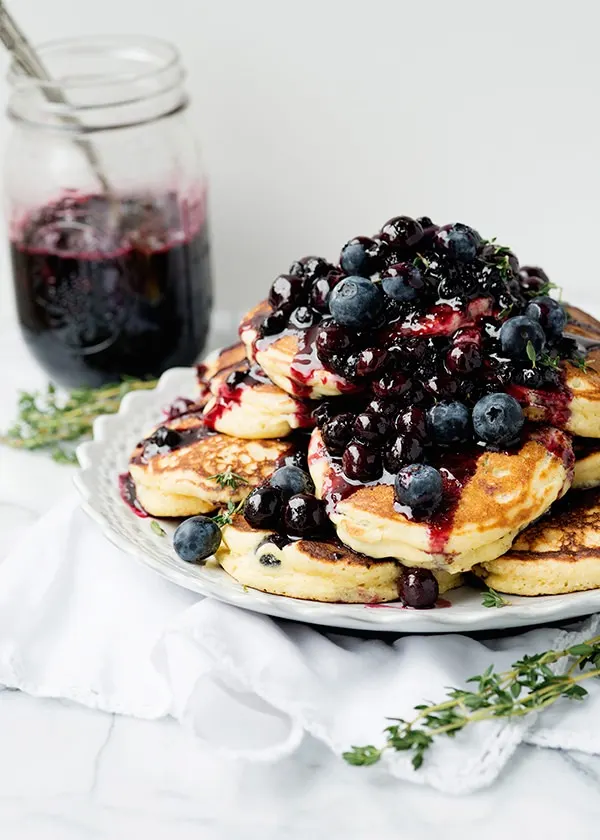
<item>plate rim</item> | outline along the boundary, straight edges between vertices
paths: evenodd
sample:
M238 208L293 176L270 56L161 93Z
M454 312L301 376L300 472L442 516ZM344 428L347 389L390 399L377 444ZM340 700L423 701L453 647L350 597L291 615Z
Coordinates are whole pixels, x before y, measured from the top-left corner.
M380 632L410 633L471 632L485 630L514 629L557 621L563 621L591 614L600 608L600 590L541 596L507 596L511 604L501 608L487 608L475 603L428 610L412 610L395 604L383 605L348 604L308 601L267 593L242 586L220 569L213 583L201 576L191 576L168 563L161 563L145 552L143 546L117 532L104 512L98 493L99 465L102 460L102 445L107 439L128 434L127 428L135 426L135 419L141 409L155 406L158 414L161 406L160 397L171 391L180 391L195 375L194 367L176 367L164 372L154 389L129 392L123 399L117 413L96 418L93 425L93 439L79 444L76 450L79 466L73 480L80 497L81 507L99 527L103 535L117 548L171 582L204 596L211 597L248 610L289 620L306 622L341 629L356 629ZM122 516L136 516L123 506ZM452 602L453 591L443 596Z

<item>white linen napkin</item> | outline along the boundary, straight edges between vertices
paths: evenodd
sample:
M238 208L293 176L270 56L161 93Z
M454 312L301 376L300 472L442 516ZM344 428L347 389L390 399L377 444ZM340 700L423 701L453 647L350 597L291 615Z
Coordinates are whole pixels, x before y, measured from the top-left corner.
M500 671L524 654L573 643L597 633L598 618L583 621L575 634L546 628L485 642L458 635L405 636L392 643L275 620L197 596L166 581L111 545L72 499L43 517L0 564L0 683L39 696L67 698L97 709L147 718L174 715L203 744L251 760L275 760L293 752L308 733L340 754L354 744L381 744L387 716L410 717L414 704L444 699L446 686L457 686L492 663ZM356 768L357 773L386 773L454 793L470 792L492 782L520 742L600 753L600 737L595 723L600 713L600 686L587 685L592 694L584 703L564 702L538 718L482 723L470 727L452 739L442 739L428 751L422 768L415 772L406 753L390 753L376 768Z

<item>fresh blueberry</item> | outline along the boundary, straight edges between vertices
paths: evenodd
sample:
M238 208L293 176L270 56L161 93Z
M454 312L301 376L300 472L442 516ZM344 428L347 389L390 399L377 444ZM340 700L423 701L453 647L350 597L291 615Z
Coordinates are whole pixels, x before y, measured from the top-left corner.
M192 563L202 562L215 553L221 544L221 531L218 525L210 518L206 516L194 516L182 522L175 531L173 539L173 545L176 553L182 560Z
M419 269L410 263L404 262L390 267L386 270L385 275L382 280L382 287L385 294L394 300L400 302L408 302L416 299L424 285L423 278Z
M259 529L266 528L277 528L280 520L283 507L283 499L281 491L277 488L266 485L255 489L248 495L244 505L243 513L246 520L250 526Z
M175 448L180 445L182 438L181 434L177 430L169 428L165 426L161 426L148 438L148 442L156 444L159 448L167 451Z
M328 451L332 455L341 455L352 437L354 427L355 417L353 413L343 413L334 417L323 425L321 434L325 445Z
M410 508L414 514L423 516L431 514L438 508L442 500L443 490L443 483L441 473L432 466L420 464L411 464L401 469L395 479L395 498L399 504Z
M330 294L329 306L331 314L337 323L350 327L367 327L376 323L383 307L383 296L379 287L366 278L353 276L346 278L336 285Z
M283 466L276 470L271 476L268 483L273 487L279 489L284 496L289 496L300 493L314 493L314 485L311 478L307 473L295 466Z
M481 242L481 238L477 232L468 226L461 223L457 223L438 230L435 238L438 246L442 253L446 253L454 259L461 262L472 262L476 257L478 248Z
M419 242L423 235L423 228L419 222L407 216L399 216L388 220L381 229L382 236L390 242L394 250L402 250L411 248Z
M360 441L355 440L350 443L344 451L342 458L342 464L343 470L346 476L351 479L361 481L368 481L375 480L381 477L383 469L380 451Z
M292 311L289 320L290 326L299 329L306 329L314 325L320 319L317 313L312 309L306 306L302 305Z
M463 404L457 401L439 402L428 411L428 427L432 436L437 443L444 445L466 442L469 438L471 430L471 419L469 409Z
M369 277L380 269L383 262L383 244L367 237L355 237L346 244L342 250L340 257L340 265L346 274L365 277Z
M439 595L439 586L437 580L431 571L426 568L404 568L400 579L399 592L400 598L404 605L417 609L428 609L434 607Z
M538 321L548 337L557 338L561 336L567 322L567 315L564 309L559 302L547 296L543 296L532 299L525 309L525 315L533 320Z
M532 318L523 315L510 318L502 324L500 331L500 342L503 353L514 359L526 360L533 354L538 355L544 348L546 339L544 331L540 323ZM534 357L531 361L535 361Z
M477 402L473 410L473 425L476 436L487 443L498 445L506 444L517 439L524 425L524 415L520 404L511 396L505 393L494 393L484 397Z
M287 502L284 513L284 522L287 533L293 536L308 538L317 536L324 533L328 529L329 523L324 504L313 495L302 493L292 496Z

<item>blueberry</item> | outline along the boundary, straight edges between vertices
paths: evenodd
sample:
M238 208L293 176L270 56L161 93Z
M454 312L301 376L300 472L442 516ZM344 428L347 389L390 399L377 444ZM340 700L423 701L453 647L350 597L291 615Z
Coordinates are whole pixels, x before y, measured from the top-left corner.
M393 248L397 250L402 250L411 248L419 242L423 235L423 228L419 222L407 216L399 216L388 220L381 229L382 235L391 243Z
M544 348L546 339L543 329L539 322L525 316L515 316L504 322L500 330L500 342L503 353L514 359L527 360L532 352L537 356Z
M567 315L564 309L559 302L547 296L543 296L532 299L525 309L525 315L531 319L539 322L548 337L557 338L561 336L567 322Z
M351 479L361 481L368 481L375 480L381 477L383 469L381 455L379 451L359 441L352 441L344 451L342 458L342 464L343 470L346 476Z
M287 502L284 513L284 522L287 533L294 536L310 538L326 532L329 525L324 503L312 495L302 493L292 496Z
M357 416L354 425L354 433L358 439L367 442L380 442L385 439L390 429L390 426L386 418L380 414L368 412L363 412Z
M261 337L279 334L287 327L288 319L287 313L282 310L276 309L264 318L259 331Z
M281 559L275 554L273 550L269 551L268 547L273 546L281 551L290 543L290 539L286 536L278 533L270 534L260 541L256 548L255 553L258 557L260 564L267 567L275 567L281 565ZM265 546L268 548L264 551L260 551Z
M298 329L306 329L314 325L320 319L317 313L312 309L306 306L302 305L292 311L289 320L290 327L291 326Z
M204 516L194 516L182 522L177 528L174 534L173 543L175 551L180 558L186 562L197 563L205 560L216 552L221 542L221 532L219 527L211 518Z
M303 268L303 276L310 284L319 277L328 275L335 267L323 258L315 256L303 257L300 262Z
M439 506L442 500L443 484L441 473L432 466L420 464L412 464L401 469L395 479L395 498L399 504L410 508L417 515L428 515L434 512Z
M332 271L327 275L316 279L310 291L309 299L312 307L319 312L324 314L329 312L329 298L332 290L342 279L343 275L336 271Z
M529 368L519 369L514 372L513 377L514 382L525 387L535 389L541 388L543 381L543 375L539 366L535 368Z
M329 306L331 314L338 324L351 327L366 327L376 323L383 307L383 296L380 289L368 279L355 276L346 278L336 285L330 295Z
M321 428L337 414L333 401L320 401L312 411L311 414L318 428Z
M387 470L392 473L396 473L403 467L421 461L423 456L423 443L418 437L407 434L397 436L397 438L386 448L384 454L384 464Z
M181 434L176 429L171 429L165 426L161 426L148 438L148 442L154 443L162 449L170 450L175 448L180 445L182 438Z
M279 275L272 284L269 294L269 302L274 309L285 309L289 310L300 303L304 298L306 283L302 277L295 275Z
M289 496L300 493L314 493L314 485L311 478L307 473L295 466L283 466L275 471L271 476L268 483L273 487L279 489L284 496Z
M340 257L340 265L346 274L369 277L380 269L383 262L384 242L376 241L367 237L355 237L346 244L342 250Z
M465 342L453 346L447 353L445 362L447 370L451 373L459 376L470 374L482 366L481 353L478 344Z
M327 362L335 355L349 349L351 344L351 337L347 330L329 319L318 326L315 343L318 357L323 361Z
M410 389L412 384L410 379L402 373L398 372L388 372L383 374L380 379L374 382L372 387L375 394L381 397L398 398L407 393Z
M356 372L359 377L366 376L371 376L379 370L385 363L387 359L387 352L384 348L378 347L364 348L358 353L357 358Z
M454 259L460 262L472 262L476 257L478 248L481 242L481 238L477 232L468 226L461 223L457 223L437 230L435 239L439 249L447 254Z
M324 443L328 451L332 455L341 455L352 437L355 418L354 414L350 413L342 413L333 418L324 425L321 432Z
M402 602L407 606L417 609L428 609L434 607L439 595L439 586L436 578L430 570L421 568L404 568L402 574L399 587L399 594Z
M423 229L433 227L434 224L431 218L427 216L421 216L423 217L418 217L416 221L421 225Z
M437 443L444 445L466 442L469 438L471 430L471 419L469 410L465 405L457 401L440 402L432 407L428 412L428 427L431 434Z
M396 301L405 302L411 301L416 299L424 285L423 278L419 269L410 263L405 262L397 264L386 269L385 275L382 280L382 287L385 294L389 297Z
M477 402L473 410L473 425L476 436L487 443L498 445L507 444L517 439L524 425L524 415L520 404L510 395L503 393L494 393L484 397Z
M283 499L281 491L277 488L266 485L257 488L250 493L247 498L243 510L244 516L249 525L255 528L277 528L280 520L283 506Z
M395 425L398 432L402 434L406 433L423 441L427 438L426 417L424 410L414 405L402 410L396 418Z

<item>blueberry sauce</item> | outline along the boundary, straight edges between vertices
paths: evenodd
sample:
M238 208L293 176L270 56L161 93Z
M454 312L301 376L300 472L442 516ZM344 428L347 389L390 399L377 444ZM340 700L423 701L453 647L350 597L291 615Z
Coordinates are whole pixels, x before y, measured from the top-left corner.
M256 364L251 365L247 360L218 373L223 380L219 386L217 394L211 406L204 414L204 421L208 428L213 429L220 418L233 406L240 405L245 392L251 389L264 386L272 388L272 384L262 369ZM311 428L315 425L312 416L312 405L296 398L294 408L294 422L296 428Z
M98 195L81 196L70 192L59 200L30 213L25 219L12 220L11 255L19 321L26 342L38 361L54 379L66 385L98 385L119 380L124 374L137 377L157 376L172 366L193 364L205 344L212 302L212 289L204 197L188 201L177 195L119 197L115 202Z
M148 518L149 514L144 509L138 499L135 484L129 472L119 475L118 482L119 492L122 500L137 517L142 518Z

